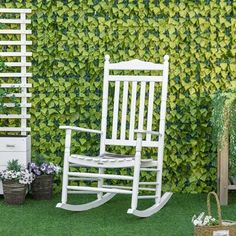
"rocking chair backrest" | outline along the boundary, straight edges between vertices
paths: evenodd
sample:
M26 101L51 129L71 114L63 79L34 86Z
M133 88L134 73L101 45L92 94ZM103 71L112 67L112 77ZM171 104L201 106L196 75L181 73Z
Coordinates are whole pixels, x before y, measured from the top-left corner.
M108 54L105 58L104 74L103 93L102 116L102 122L101 129L103 133L101 137L101 153L105 153L105 145L136 146L136 136L134 132L135 129L142 130L152 130L153 117L153 107L156 93L155 89L157 86L161 87L161 91L160 98L161 102L159 112L155 109L154 111L159 113L159 126L158 130L161 135L159 138L155 137L155 141L152 139L151 134L147 134L142 144L143 147L159 147L164 142L165 122L167 92L168 78L169 56L165 55L163 64L158 64L137 60L137 59L129 61L117 63L110 63ZM161 71L162 75L161 76L145 75L112 75L111 71ZM109 96L113 97L112 103L113 107L113 111L111 137L108 137L107 121L108 115ZM114 92L113 95L108 95L110 86L111 88L113 83ZM145 110L147 104L147 112Z

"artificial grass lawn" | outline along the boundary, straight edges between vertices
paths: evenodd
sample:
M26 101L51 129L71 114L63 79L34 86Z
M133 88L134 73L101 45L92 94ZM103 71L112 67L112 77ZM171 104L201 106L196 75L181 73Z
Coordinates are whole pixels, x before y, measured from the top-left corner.
M19 236L23 235L36 236L64 235L89 236L111 236L115 235L124 236L128 235L169 236L188 236L193 235L193 228L191 222L192 216L206 210L206 194L174 194L168 203L161 211L149 218L141 219L125 213L130 205L130 197L123 195L116 196L109 202L98 208L84 212L71 212L55 208L56 203L59 202L60 196L56 195L52 200L46 201L39 201L33 200L28 197L23 205L19 206L11 206L4 203L3 197L0 198L0 235L3 236ZM230 204L226 207L222 207L223 215L223 219L227 219L236 220L236 192L230 194ZM71 200L74 201L79 197L83 202L93 197L86 195L73 195ZM148 201L144 201L143 206L148 205ZM217 206L212 204L214 209Z

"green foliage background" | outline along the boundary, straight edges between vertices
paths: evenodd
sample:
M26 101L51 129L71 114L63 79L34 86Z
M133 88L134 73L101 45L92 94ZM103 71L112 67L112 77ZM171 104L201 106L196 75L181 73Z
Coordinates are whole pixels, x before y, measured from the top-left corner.
M33 75L33 92L30 124L32 128L33 144L33 152L46 153L53 162L61 164L63 157L64 132L58 129L59 124L78 125L82 127L100 128L101 110L101 99L104 55L109 53L113 62L136 58L148 61L159 62L165 54L170 54L170 76L167 121L164 172L164 190L195 192L209 191L215 186L216 176L215 162L216 154L212 144L210 120L211 114L210 104L211 100L210 96L217 90L224 90L232 85L235 76L236 68L235 64L236 22L234 12L236 5L236 1L212 1L208 0L202 1L145 1L109 1L89 0L85 1L73 0L56 1L36 0L29 1L11 0L1 0L0 7L23 7L32 8L32 15L33 65L32 69ZM98 152L99 144L98 137L83 136L76 133L75 138L76 142L75 146L78 151L87 152L94 154Z

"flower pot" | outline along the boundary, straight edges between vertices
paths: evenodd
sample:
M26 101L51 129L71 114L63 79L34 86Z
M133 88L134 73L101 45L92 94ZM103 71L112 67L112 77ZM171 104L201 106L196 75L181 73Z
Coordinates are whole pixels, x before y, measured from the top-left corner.
M48 200L52 198L53 186L53 175L40 175L42 176L37 176L34 181L33 181L31 185L32 195L34 199L41 200Z
M4 180L3 183L3 190L5 202L9 204L21 204L25 201L25 197L26 193L27 185L23 184L21 184L17 181L13 180Z

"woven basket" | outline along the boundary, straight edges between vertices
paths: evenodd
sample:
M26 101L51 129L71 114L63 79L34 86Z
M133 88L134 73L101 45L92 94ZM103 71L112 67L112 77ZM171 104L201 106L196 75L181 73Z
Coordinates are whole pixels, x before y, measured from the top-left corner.
M32 194L33 198L37 200L48 200L52 198L53 188L53 175L40 175L42 176L37 176L35 180L33 182L31 186Z
M21 184L17 181L9 180L4 180L3 183L3 190L5 202L9 204L22 204L25 200L25 198L27 186L23 184Z
M207 197L207 203L208 211L208 215L211 215L211 206L210 199L211 195L214 196L217 204L218 220L219 224L214 226L196 226L194 229L194 235L197 236L236 236L236 222L226 220L222 220L221 209L221 208L217 194L214 192L210 192Z

